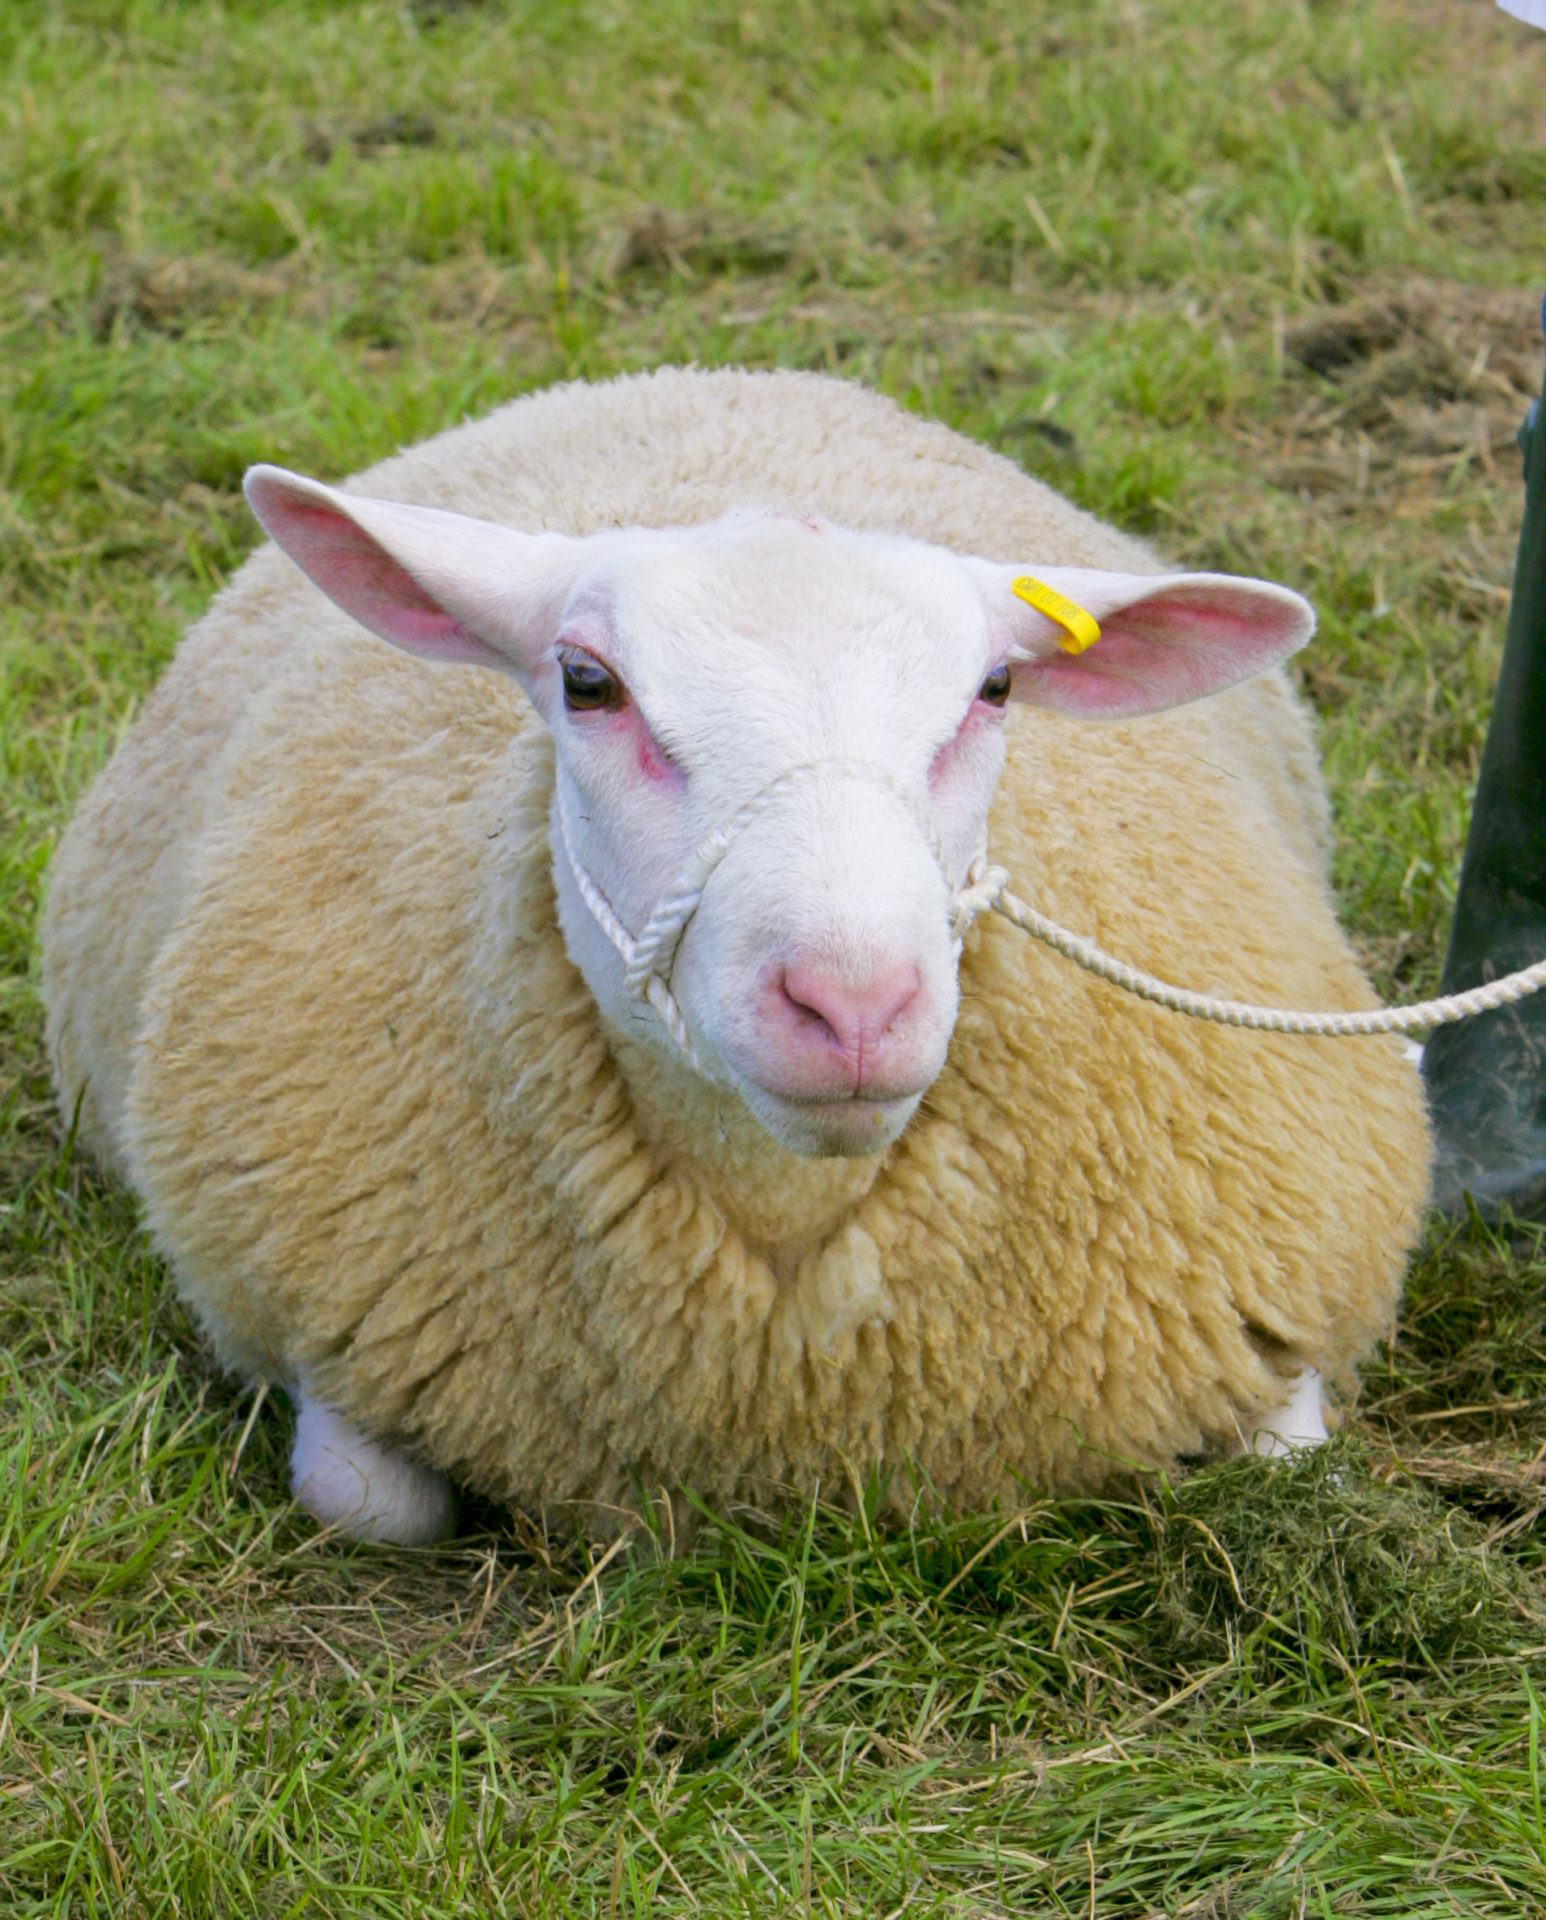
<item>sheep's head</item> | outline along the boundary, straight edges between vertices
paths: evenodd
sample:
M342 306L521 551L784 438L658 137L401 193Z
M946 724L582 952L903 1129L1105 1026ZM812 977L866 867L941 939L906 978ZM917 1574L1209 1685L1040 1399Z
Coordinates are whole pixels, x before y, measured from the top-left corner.
M609 1021L670 1051L675 1043L625 984L625 964L585 898L581 874L636 936L702 839L794 767L811 773L782 787L722 857L673 957L670 981L703 1072L734 1089L775 1140L809 1155L875 1151L896 1139L944 1063L958 1005L952 902L980 845L1004 754L1002 715L1012 699L1080 717L1129 717L1218 691L1277 661L1308 639L1314 620L1305 602L1281 587L1219 576L1140 576L986 562L912 540L746 510L698 528L531 535L449 513L355 496L266 467L248 475L248 495L262 523L314 581L373 632L420 657L497 668L518 679L557 741L555 874L568 949ZM1055 586L1101 621L1100 642L1076 656L1064 650L1062 628L1012 591L1026 571Z

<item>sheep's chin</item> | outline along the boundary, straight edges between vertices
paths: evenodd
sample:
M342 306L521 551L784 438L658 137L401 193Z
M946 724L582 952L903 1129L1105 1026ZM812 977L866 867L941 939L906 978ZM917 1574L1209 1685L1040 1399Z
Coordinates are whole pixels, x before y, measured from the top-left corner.
M743 1082L739 1090L750 1112L779 1145L806 1158L860 1157L885 1151L899 1138L919 1105L922 1091L901 1098L868 1100L857 1097L826 1102L795 1102Z

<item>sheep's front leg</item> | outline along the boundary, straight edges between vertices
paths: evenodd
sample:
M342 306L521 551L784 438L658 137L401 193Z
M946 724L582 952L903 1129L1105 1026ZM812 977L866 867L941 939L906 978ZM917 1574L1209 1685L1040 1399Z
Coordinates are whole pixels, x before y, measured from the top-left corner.
M1241 1423L1241 1450L1267 1457L1283 1457L1304 1448L1318 1445L1328 1437L1322 1394L1322 1378L1316 1369L1306 1368L1299 1375L1287 1405Z
M407 1546L430 1544L448 1536L453 1522L453 1497L449 1479L360 1433L331 1409L299 1388L294 1394L298 1414L291 1463L291 1485L295 1499L322 1524L352 1539Z

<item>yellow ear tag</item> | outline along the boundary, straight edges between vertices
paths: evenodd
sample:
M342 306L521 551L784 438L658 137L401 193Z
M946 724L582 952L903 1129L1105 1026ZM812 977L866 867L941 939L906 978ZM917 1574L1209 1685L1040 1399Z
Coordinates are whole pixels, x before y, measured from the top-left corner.
M1080 655L1100 639L1102 630L1094 617L1085 609L1046 583L1029 576L1022 576L1011 583L1015 595L1049 618L1064 630L1058 644L1069 654Z

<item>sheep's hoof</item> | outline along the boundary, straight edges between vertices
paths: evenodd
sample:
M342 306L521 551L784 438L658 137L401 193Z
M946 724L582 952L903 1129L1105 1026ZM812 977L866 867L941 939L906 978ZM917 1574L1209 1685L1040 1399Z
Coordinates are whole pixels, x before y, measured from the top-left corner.
M323 1525L350 1539L405 1546L427 1545L449 1536L454 1518L453 1494L448 1478L363 1435L330 1408L301 1392L295 1395L298 1413L291 1463L291 1485L295 1499Z
M1327 1439L1321 1376L1314 1368L1305 1368L1298 1378L1286 1406L1240 1423L1241 1450L1270 1458L1281 1458L1320 1444Z

